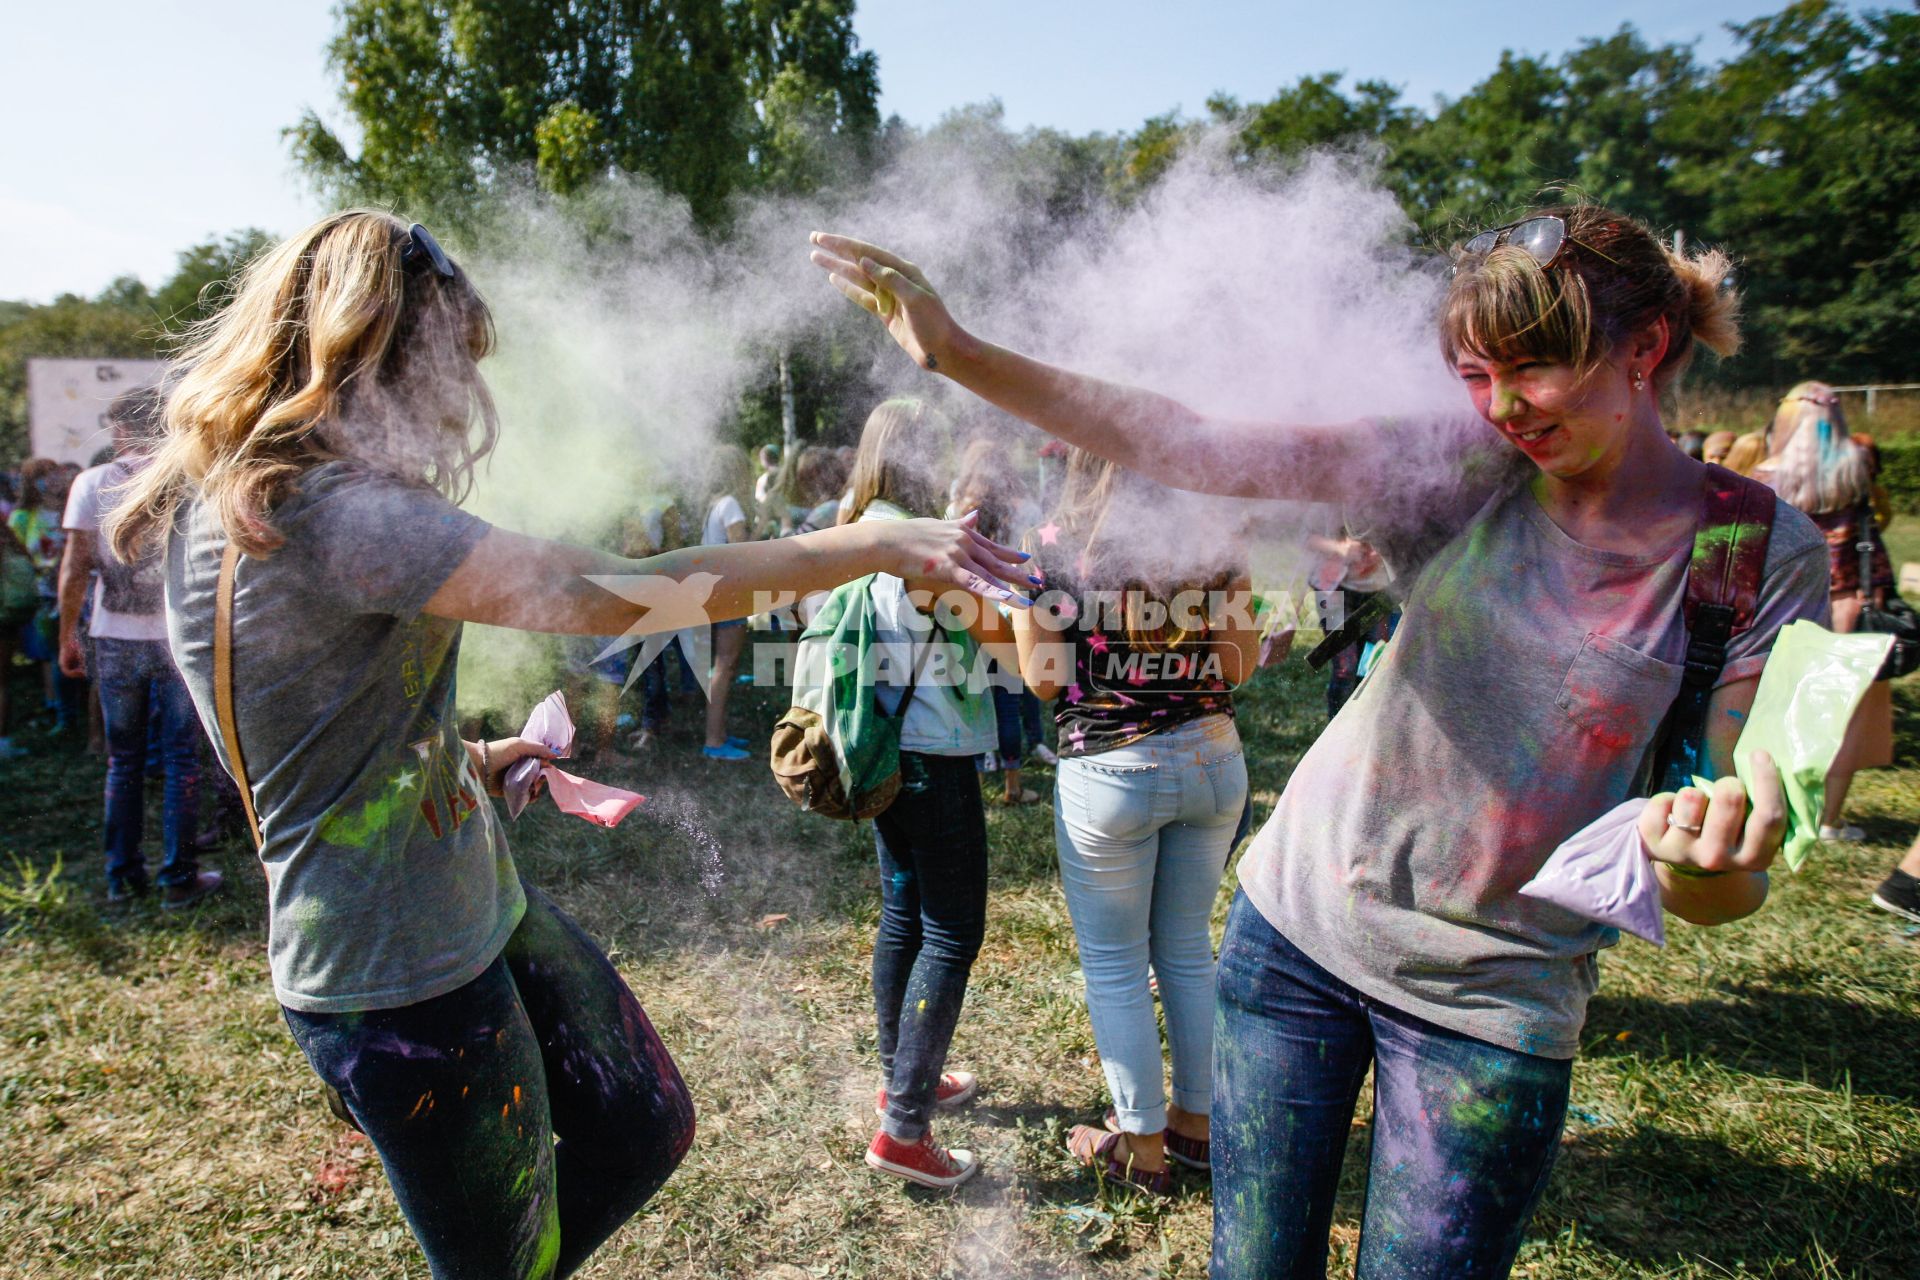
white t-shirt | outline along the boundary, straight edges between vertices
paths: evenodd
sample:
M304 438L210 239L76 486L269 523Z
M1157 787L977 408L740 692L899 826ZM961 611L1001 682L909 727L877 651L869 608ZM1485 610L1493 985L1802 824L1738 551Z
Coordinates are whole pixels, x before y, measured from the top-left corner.
M704 530L703 545L723 545L729 542L728 531L733 523L745 523L747 517L738 499L730 492L716 500L709 509Z
M114 554L99 530L106 512L105 491L123 483L132 474L125 465L117 461L84 470L72 483L62 523L65 529L92 536L96 576L90 634L94 637L121 640L166 641L167 635L164 607L164 575L158 555L150 555L135 565L124 564Z

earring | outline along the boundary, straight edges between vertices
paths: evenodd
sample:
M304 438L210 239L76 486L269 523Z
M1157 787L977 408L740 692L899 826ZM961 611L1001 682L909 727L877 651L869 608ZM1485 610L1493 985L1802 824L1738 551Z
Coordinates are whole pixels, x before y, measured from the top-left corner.
M1643 390L1645 385L1642 373L1638 369L1634 369L1631 374L1633 388L1636 392Z

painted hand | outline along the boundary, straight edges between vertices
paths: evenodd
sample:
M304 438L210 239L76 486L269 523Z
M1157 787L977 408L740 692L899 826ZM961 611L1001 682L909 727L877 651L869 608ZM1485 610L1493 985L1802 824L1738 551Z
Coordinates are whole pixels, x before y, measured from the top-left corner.
M1654 861L1705 872L1764 871L1779 852L1786 828L1786 802L1776 765L1768 754L1758 750L1751 757L1757 792L1750 797L1736 776L1720 778L1709 791L1691 787L1649 798L1637 824L1643 844Z
M921 367L938 372L958 327L919 267L875 245L844 236L815 231L809 260L828 272L829 280L847 297L882 320L893 339Z
M1003 584L1032 579L1017 567L1028 561L1028 554L999 544L977 532L978 511L954 521L927 519L871 522L896 566L892 571L913 587L935 591L956 586L975 595L1021 607L1028 607L1032 601Z

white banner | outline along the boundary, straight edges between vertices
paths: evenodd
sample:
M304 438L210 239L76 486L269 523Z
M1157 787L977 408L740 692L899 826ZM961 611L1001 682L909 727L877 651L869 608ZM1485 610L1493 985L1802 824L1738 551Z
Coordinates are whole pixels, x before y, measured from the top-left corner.
M158 382L166 362L158 360L76 359L37 358L28 360L28 384L31 454L86 466L97 451L111 443L105 416L108 406L121 393Z

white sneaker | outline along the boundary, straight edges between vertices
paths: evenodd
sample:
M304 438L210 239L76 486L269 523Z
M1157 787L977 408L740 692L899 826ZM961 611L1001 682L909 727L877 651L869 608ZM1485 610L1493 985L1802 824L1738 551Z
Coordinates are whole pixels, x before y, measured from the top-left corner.
M1864 840L1866 833L1856 825L1849 824L1838 828L1822 825L1819 830L1819 840L1826 842L1860 842Z
M1059 757L1052 749L1042 742L1032 749L1032 756L1041 763L1050 767L1059 765Z

